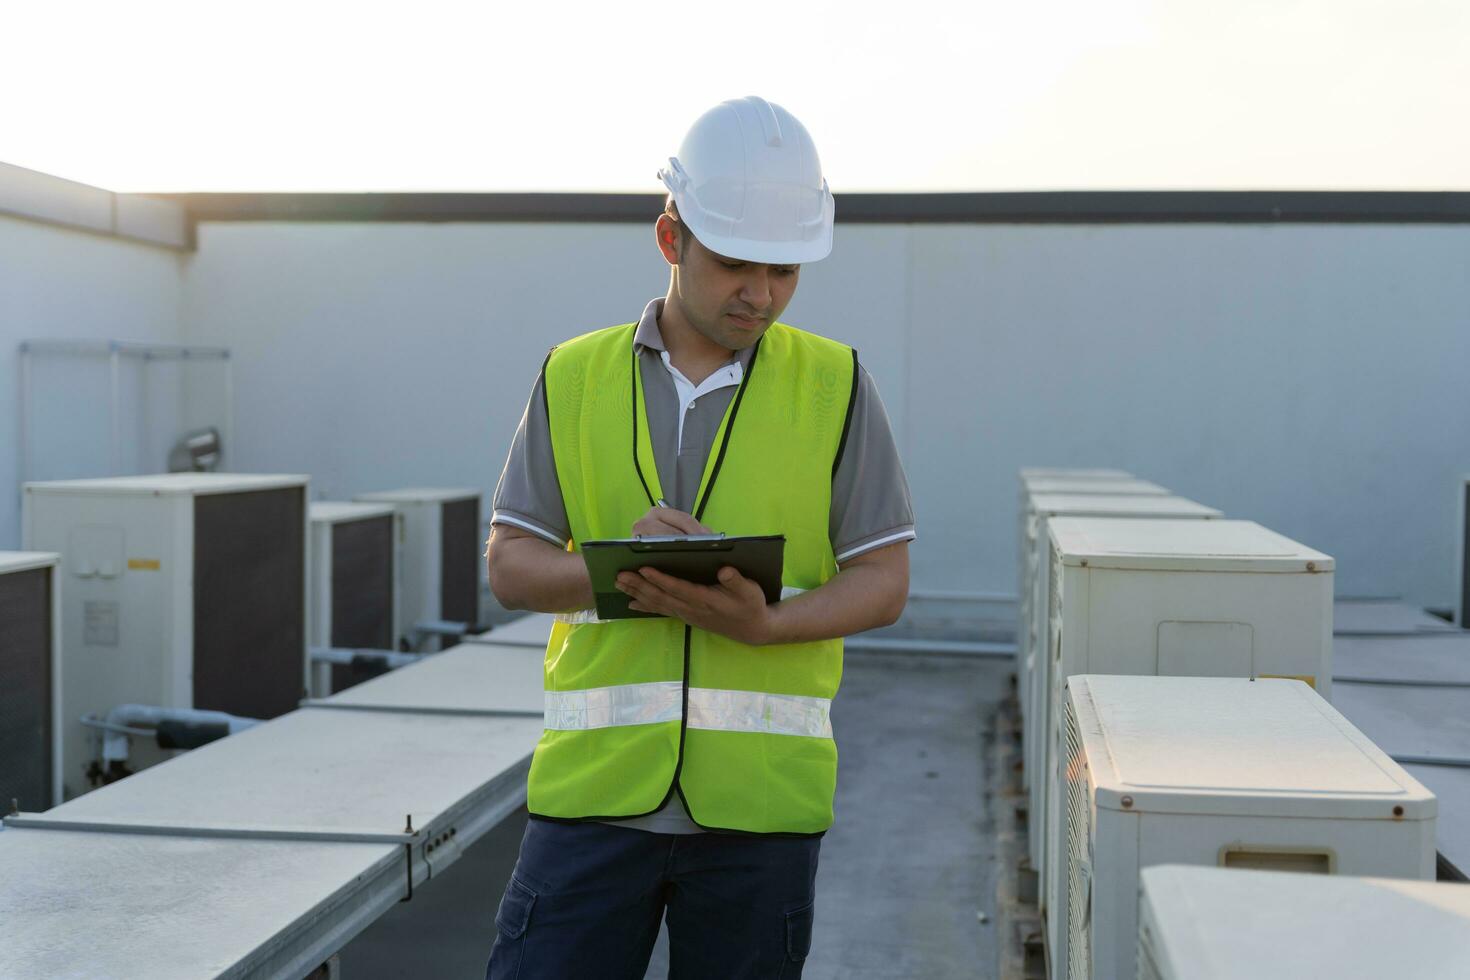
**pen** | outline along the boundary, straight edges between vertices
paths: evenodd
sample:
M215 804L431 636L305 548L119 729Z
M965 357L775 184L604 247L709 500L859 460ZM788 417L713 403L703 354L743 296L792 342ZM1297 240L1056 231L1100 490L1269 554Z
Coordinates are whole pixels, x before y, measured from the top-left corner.
M671 506L664 498L661 497L656 500L656 506L661 508L672 509Z

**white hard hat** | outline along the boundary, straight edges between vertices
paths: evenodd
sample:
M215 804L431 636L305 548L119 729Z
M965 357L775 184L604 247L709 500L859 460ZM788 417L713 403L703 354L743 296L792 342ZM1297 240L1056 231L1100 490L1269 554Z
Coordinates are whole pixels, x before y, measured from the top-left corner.
M820 260L831 252L834 211L834 199L822 174L816 147L804 126L785 109L756 96L722 102L694 122L678 151L657 174L674 198L681 219L704 246L721 255L760 263L795 264Z

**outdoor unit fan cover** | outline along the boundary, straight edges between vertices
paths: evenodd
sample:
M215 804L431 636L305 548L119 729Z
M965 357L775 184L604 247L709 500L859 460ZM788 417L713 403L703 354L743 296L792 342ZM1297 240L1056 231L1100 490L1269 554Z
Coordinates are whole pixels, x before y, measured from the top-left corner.
M391 513L382 516L334 523L331 534L331 646L340 649L368 649L391 650L394 645L393 624L395 523ZM332 664L332 691L339 692L386 671L386 667L367 669L351 664Z
M305 634L304 566L305 501L302 487L202 495L195 497L194 560L194 707L258 718L273 718L295 709L304 695L302 657Z
M446 501L442 506L441 541L441 570L442 618L449 621L473 624L479 620L479 497Z
M40 567L0 573L0 805L8 810L12 800L18 800L22 809L41 810L49 808L54 800L52 714L54 677L52 659L53 567Z

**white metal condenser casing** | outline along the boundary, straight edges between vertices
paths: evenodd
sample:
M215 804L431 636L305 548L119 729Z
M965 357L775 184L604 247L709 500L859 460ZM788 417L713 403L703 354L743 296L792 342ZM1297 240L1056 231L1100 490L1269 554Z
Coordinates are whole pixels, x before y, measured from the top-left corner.
M1038 640L1048 659L1047 710L1043 794L1045 873L1040 882L1047 910L1058 900L1063 886L1057 862L1062 830L1058 759L1063 684L1077 673L1192 676L1285 676L1307 679L1329 697L1334 559L1250 521L1056 517L1048 521L1049 540L1047 632ZM1054 951L1062 941L1054 916L1047 914L1048 943Z
M1022 467L1019 472L1023 483L1031 479L1040 478L1067 478L1104 480L1121 479L1130 480L1135 478L1132 474L1124 470L1104 468L1033 467Z
M402 516L401 587L399 607L400 638L412 648L423 645L413 631L416 624L437 621L450 621L474 624L478 619L479 582L480 526L480 492L469 488L408 488L355 495L354 501L392 504ZM424 649L441 649L437 639L429 641Z
M1143 869L1139 901L1138 980L1298 980L1315 976L1335 980L1382 980L1401 977L1443 980L1470 977L1470 884L1165 865Z
M1052 961L1054 975L1070 980L1135 977L1139 875L1142 868L1163 864L1264 868L1428 880L1434 878L1436 798L1304 683L1294 680L1106 675L1076 675L1069 679L1064 717L1065 849L1060 859L1066 898L1053 909L1063 938Z
M397 649L402 565L402 515L390 504L320 501L310 503L310 594L309 647ZM312 695L321 698L333 693L333 664L313 664ZM333 607L351 610L345 622L336 622ZM337 558L348 565L340 568Z
M93 731L80 722L82 715L101 716L123 703L219 710L248 717L271 717L293 709L307 689L309 668L306 650L307 476L178 473L146 476L30 483L23 488L23 539L28 547L62 554L61 711L63 797L70 799L92 788L86 774L97 753ZM128 765L141 769L170 757L144 739L135 739Z
M1045 767L1045 734L1049 729L1050 690L1048 672L1049 660L1041 654L1049 601L1047 573L1050 541L1047 525L1051 518L1066 516L1206 520L1223 518L1221 511L1181 497L1144 495L1074 494L1032 494L1029 499L1024 533L1023 614L1018 621L1018 690L1023 712L1023 784L1030 794L1028 809L1030 856L1034 869L1044 874L1045 854L1041 829L1047 780L1036 777Z
M1031 501L1033 493L1054 492L1056 487L1071 488L1075 495L1107 494L1107 487L1123 487L1123 491L1108 496L1160 496L1153 492L1156 485L1138 479L1125 471L1113 469L1080 469L1028 467L1020 469L1017 547L1017 604L1016 627L1018 698L1025 718L1031 702L1031 674L1034 668L1034 650L1029 647L1031 637L1025 625L1034 617L1035 571L1031 551L1035 529ZM1023 784L1029 789L1031 773L1023 766Z
M1029 494L1049 493L1170 496L1172 492L1157 484L1137 478L1100 480L1094 477L1057 476L1053 477L1033 477L1023 480Z

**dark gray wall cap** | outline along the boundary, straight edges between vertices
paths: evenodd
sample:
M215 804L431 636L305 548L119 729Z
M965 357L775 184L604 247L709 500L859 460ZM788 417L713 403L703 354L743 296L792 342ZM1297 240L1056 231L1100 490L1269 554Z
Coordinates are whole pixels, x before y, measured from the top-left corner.
M1049 191L1045 192L851 193L836 195L838 223L1005 223L1009 224L1194 223L1470 223L1470 192L1284 191ZM563 222L651 222L663 208L663 194L561 193L199 193L154 195L183 203L194 221Z

